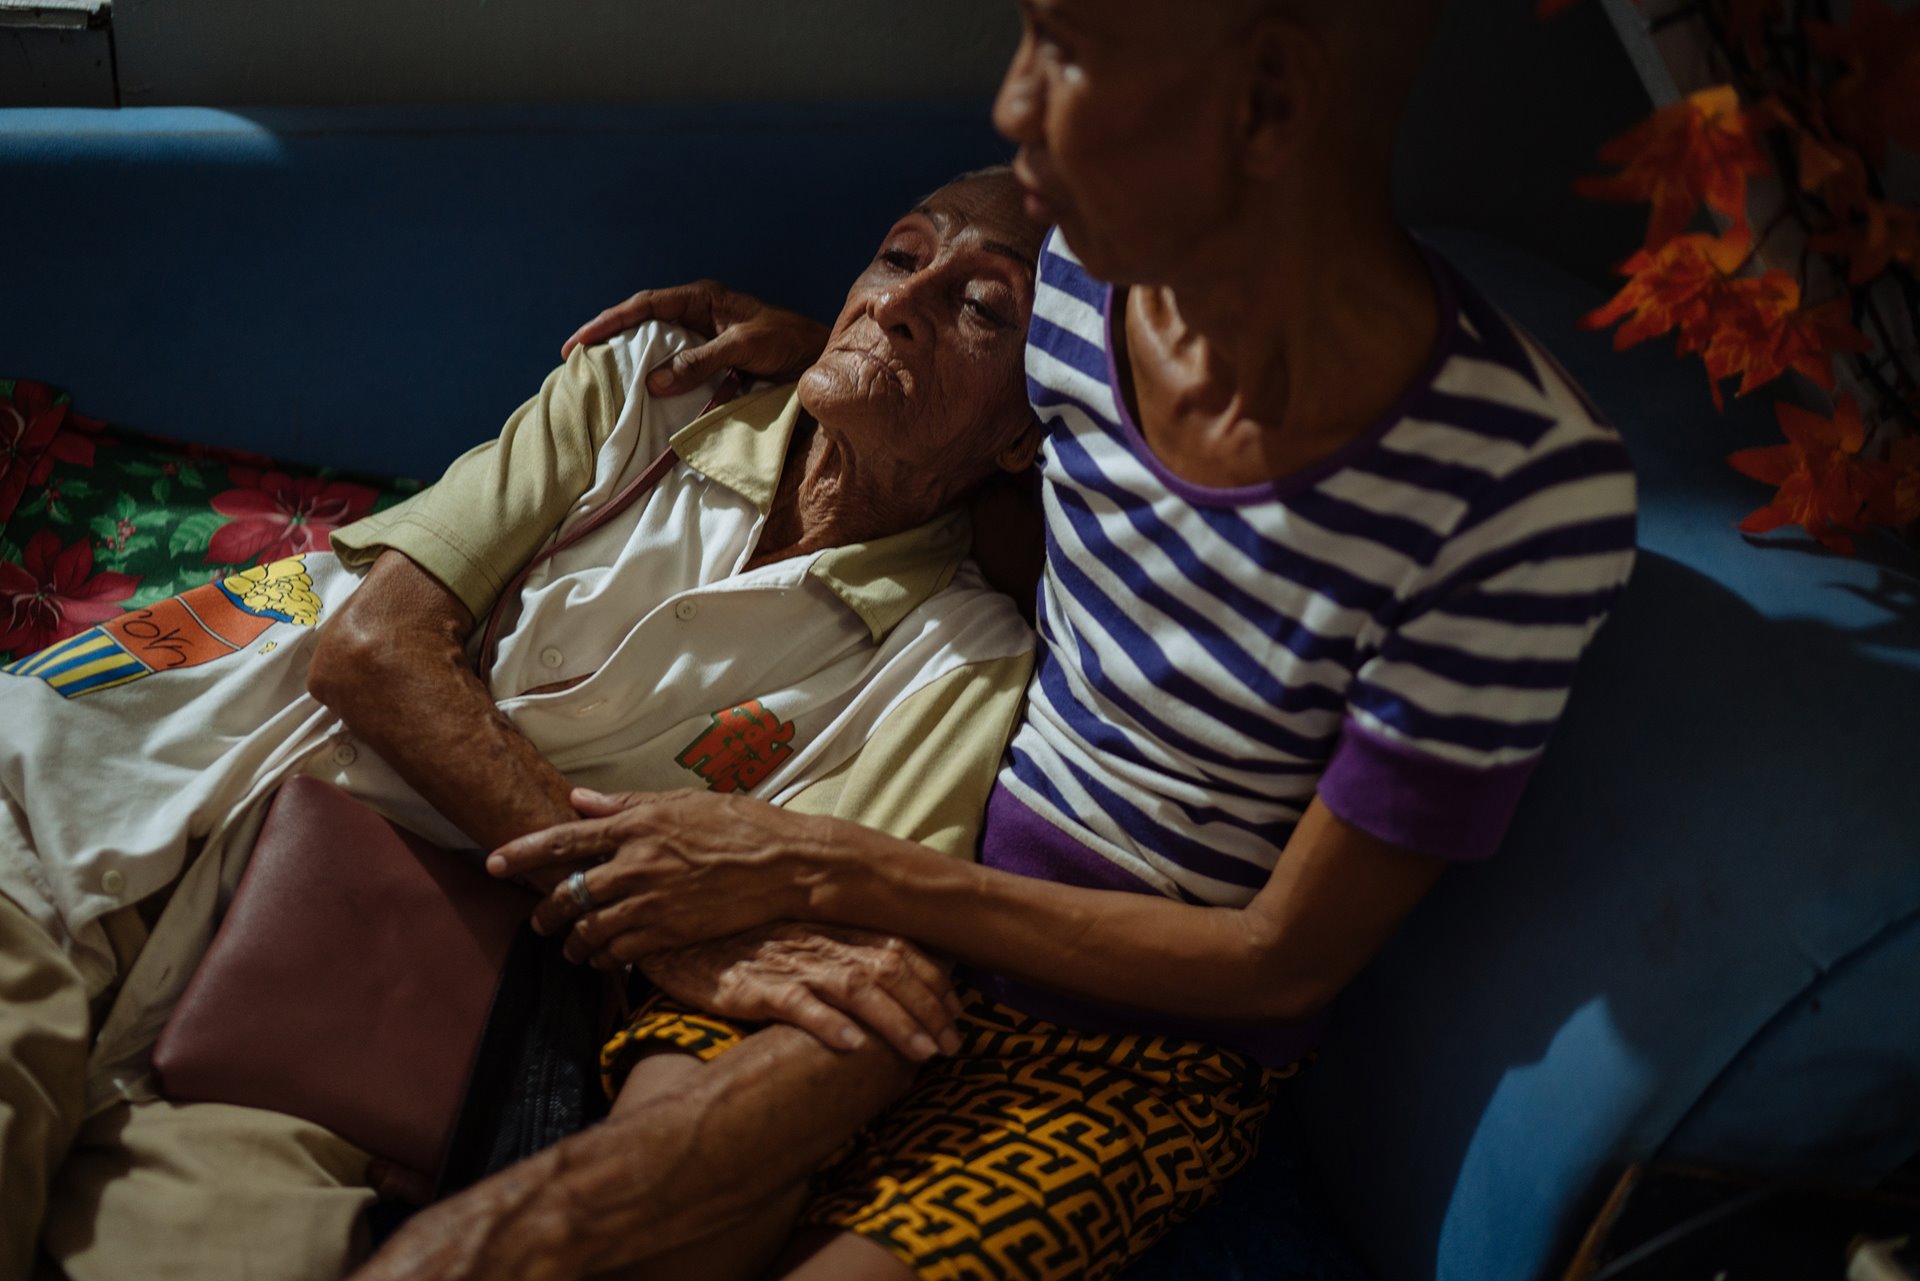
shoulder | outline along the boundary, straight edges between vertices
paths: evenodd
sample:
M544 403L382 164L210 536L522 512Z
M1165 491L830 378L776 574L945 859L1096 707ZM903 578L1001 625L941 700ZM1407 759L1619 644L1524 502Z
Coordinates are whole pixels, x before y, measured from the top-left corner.
M989 584L971 559L962 562L946 585L926 598L896 627L896 633L913 635L919 640L940 645L962 663L986 662L1030 654L1034 646L1034 635L1012 599Z
M1086 272L1055 228L1044 238L1037 267L1035 293L1028 339L1029 355L1040 354L1039 362L1029 361L1029 374L1049 383L1068 373L1103 383L1108 375L1108 305L1112 288Z
M1088 272L1065 240L1059 228L1051 228L1043 239L1036 268L1037 282L1053 290L1064 292L1097 306L1102 305L1110 286Z
M652 320L615 335L596 347L575 350L576 357L585 350L589 363L604 363L628 396L645 394L643 380L646 374L678 352L696 344L698 337L682 326Z
M1452 296L1453 326L1429 383L1414 395L1404 419L1385 440L1388 446L1421 459L1437 476L1444 473L1461 502L1451 536L1470 541L1513 539L1544 528L1589 527L1596 547L1632 548L1637 496L1633 465L1619 434L1546 348L1510 320L1458 273L1441 263L1438 269Z

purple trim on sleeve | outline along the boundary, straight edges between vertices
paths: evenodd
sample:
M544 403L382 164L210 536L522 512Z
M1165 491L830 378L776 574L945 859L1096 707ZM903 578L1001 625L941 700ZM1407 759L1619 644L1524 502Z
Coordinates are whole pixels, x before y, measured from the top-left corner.
M1318 785L1318 797L1341 819L1375 836L1408 849L1455 861L1472 861L1492 856L1503 839L1526 783L1539 758L1538 754L1512 765L1478 768L1440 759L1371 731L1350 719L1344 723L1340 741Z
M988 800L980 860L986 866L1028 877L1083 888L1106 889L1151 894L1159 891L1037 814L1003 785L996 784Z
M1318 1046L1329 1017L1325 1014L1294 1024L1252 1024L1186 1020L1068 996L1018 980L968 967L961 978L992 998L1035 1017L1065 1026L1096 1032L1156 1034L1205 1042L1238 1051L1269 1067L1281 1067L1296 1061ZM1034 813L1003 786L996 786L988 802L981 858L983 865L1014 874L1080 887L1152 894L1158 891Z

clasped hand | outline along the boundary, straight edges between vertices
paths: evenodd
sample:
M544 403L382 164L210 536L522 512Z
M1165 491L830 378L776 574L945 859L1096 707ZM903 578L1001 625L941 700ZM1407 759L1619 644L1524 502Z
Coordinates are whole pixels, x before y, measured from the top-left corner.
M810 820L752 799L698 791L610 796L578 788L572 800L585 817L516 839L490 855L487 866L495 876L523 878L581 867L591 909L583 911L565 883L552 891L535 910L534 929L549 936L564 933L567 958L610 970L636 964L663 992L687 1004L729 1018L792 1023L837 1051L860 1048L870 1028L904 1057L917 1062L958 1047L953 1021L960 1008L943 968L905 940L846 928L800 923L808 914L808 888L820 879L819 843L811 838Z

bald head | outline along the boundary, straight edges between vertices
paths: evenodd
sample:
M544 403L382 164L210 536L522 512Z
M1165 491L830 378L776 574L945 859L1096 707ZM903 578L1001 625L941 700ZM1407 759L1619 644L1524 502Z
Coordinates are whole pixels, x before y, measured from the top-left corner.
M1011 165L999 164L961 173L916 203L916 210L939 219L951 219L980 224L988 234L987 244L996 251L1020 261L1030 269L1038 257L1046 227L1024 212L1022 189Z
M1370 156L1390 155L1392 139L1407 104L1446 0L1033 0L1037 11L1060 14L1070 30L1079 22L1100 41L1111 39L1140 57L1165 63L1189 58L1217 65L1220 49L1289 48L1288 35L1304 36L1313 53L1324 59L1321 118L1339 146L1363 148ZM1272 71L1283 75L1295 68L1276 58Z
M1014 166L1031 197L1057 222L1090 271L1127 283L1227 272L1241 241L1289 224L1302 245L1327 233L1307 230L1307 223L1350 226L1362 218L1383 237L1392 224L1391 175L1394 137L1441 0L1023 0L1024 36L995 102L995 124L1020 150Z
M1333 69L1334 127L1358 144L1388 149L1409 99L1446 0L1233 0L1221 7L1236 11L1237 21L1250 25L1263 20L1293 24L1313 34L1326 47Z

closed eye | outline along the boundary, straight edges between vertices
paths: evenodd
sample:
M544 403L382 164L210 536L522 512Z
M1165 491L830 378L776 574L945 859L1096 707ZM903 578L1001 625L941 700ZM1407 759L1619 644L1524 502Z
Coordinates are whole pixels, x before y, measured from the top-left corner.
M989 305L978 299L968 299L965 304L967 308L987 322L997 328L1010 328L1010 323Z

